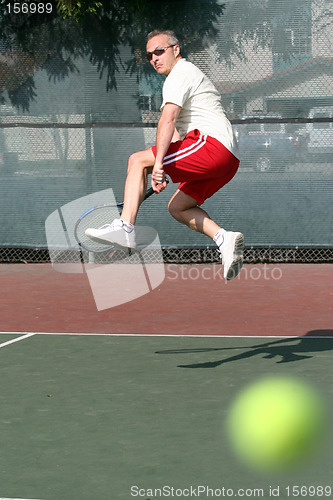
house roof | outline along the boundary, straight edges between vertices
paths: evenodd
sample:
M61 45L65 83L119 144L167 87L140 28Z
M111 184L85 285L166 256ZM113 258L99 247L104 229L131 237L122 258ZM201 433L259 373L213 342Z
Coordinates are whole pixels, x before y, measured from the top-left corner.
M299 82L309 81L318 76L318 72L325 73L329 73L333 76L333 58L313 58L309 60L290 67L282 71L273 74L260 80L238 82L234 81L226 82L215 82L216 87L223 95L227 95L231 97L239 96L244 93L250 95L261 94L265 92L269 94L275 93L277 89L281 90L295 85ZM297 74L297 83L294 79Z

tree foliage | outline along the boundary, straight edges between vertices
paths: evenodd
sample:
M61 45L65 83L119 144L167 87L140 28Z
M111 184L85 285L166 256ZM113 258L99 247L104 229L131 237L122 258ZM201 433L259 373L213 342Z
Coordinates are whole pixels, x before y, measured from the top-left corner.
M125 67L132 72L143 72L150 66L143 63L147 32L157 28L173 29L184 44L189 42L198 49L214 40L220 59L232 64L233 59L246 59L246 44L251 43L254 50L267 47L284 56L288 53L286 30L289 20L300 16L307 17L307 12L311 12L311 0L294 1L282 0L226 0L226 5L217 0L114 0L50 0L53 6L52 13L15 15L7 11L3 0L1 5L0 26L2 52L25 52L30 58L35 59L35 65L44 70L50 79L55 81L65 78L76 69L75 63L78 57L88 57L100 75L106 75L107 90L117 88L117 77L120 67ZM29 103L34 97L34 83L32 74L28 74L24 81L17 80L17 85L6 85L6 79L2 82L0 77L0 90L8 90L13 104L28 110ZM131 60L123 61L120 49L123 45L131 48L132 54ZM228 8L228 21L223 24L225 8ZM222 23L222 28L216 38L216 26ZM0 68L2 74L7 68ZM12 62L9 55L9 67Z
M102 6L102 2L100 2L93 0L83 0L79 1L71 0L58 0L57 5L57 10L60 15L64 18L71 18L78 22L86 15L91 15L89 14L97 15L98 11Z
M181 40L196 38L202 42L205 37L214 35L216 22L223 13L224 6L214 0L175 0L159 2L152 0L106 0L102 2L91 0L51 0L53 7L51 14L14 14L5 9L5 5L1 3L0 27L2 51L7 53L10 60L10 53L24 52L36 60L36 64L47 73L50 80L58 80L64 78L75 70L75 62L78 57L86 56L95 66L100 75L107 74L107 91L117 87L117 76L120 66L126 65L131 70L141 68L137 63L138 51L145 49L146 37L147 33L156 28L173 29ZM34 78L29 74L24 82L17 81L17 85L6 85L6 79L0 83L2 90L8 90L12 103L28 110L30 100L34 98ZM131 48L133 56L131 61L122 61L119 48L125 45Z

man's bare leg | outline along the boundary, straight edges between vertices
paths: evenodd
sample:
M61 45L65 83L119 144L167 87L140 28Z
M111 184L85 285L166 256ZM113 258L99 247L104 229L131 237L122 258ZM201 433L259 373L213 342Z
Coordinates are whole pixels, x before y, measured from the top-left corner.
M204 210L197 206L197 203L195 199L181 191L177 190L175 194L172 197L169 203L169 211L174 218L180 222L186 225L191 229L204 234L213 239L214 235L221 229L209 216Z
M144 199L147 189L147 177L149 173L151 173L155 160L154 156L151 149L148 149L132 154L129 159L128 164L127 176L125 184L124 199L124 205L120 218L135 225L136 218L139 208Z
M181 191L177 190L169 202L169 211L174 218L194 230L202 233L212 238L219 248L224 266L224 278L229 281L238 275L243 264L244 237L242 233L236 232L226 231L215 223L204 210L197 206L196 200Z
M116 218L109 224L105 224L98 228L87 228L85 232L87 236L100 242L107 243L111 243L118 246L128 248L137 248L136 239L136 233L134 230L134 226L139 208L145 196L147 188L147 179L148 173L151 173L154 163L154 156L151 150L145 150L133 154L129 159L127 176L125 185L124 202L121 219Z

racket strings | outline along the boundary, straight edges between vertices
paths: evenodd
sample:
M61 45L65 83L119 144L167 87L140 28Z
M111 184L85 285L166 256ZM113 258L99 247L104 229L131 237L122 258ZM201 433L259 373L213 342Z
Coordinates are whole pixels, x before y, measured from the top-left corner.
M97 207L81 217L76 226L75 231L75 236L81 247L92 252L105 252L115 247L110 243L105 243L92 239L85 234L85 231L89 228L98 228L109 227L114 219L119 217L119 214L117 206L104 206L100 207Z
M119 218L119 210L123 208L123 203L107 204L92 208L83 214L78 221L74 229L74 233L76 240L79 244L80 248L94 253L106 252L116 247L110 243L104 243L98 240L94 240L86 235L85 232L88 228L101 229L110 226L113 220ZM145 200L154 194L153 188L150 188L146 193ZM129 255L131 255L131 251L129 250ZM170 181L166 178L167 183Z

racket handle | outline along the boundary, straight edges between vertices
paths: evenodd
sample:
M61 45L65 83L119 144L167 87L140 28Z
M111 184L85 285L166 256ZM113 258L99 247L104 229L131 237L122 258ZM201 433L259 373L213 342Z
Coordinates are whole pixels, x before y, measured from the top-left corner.
M145 200L150 197L150 196L154 194L154 191L152 187L150 187L147 191L145 195L144 200Z
M145 200L155 193L155 192L151 186L147 191L145 195L144 200ZM169 183L169 180L167 179L166 178L166 182Z

